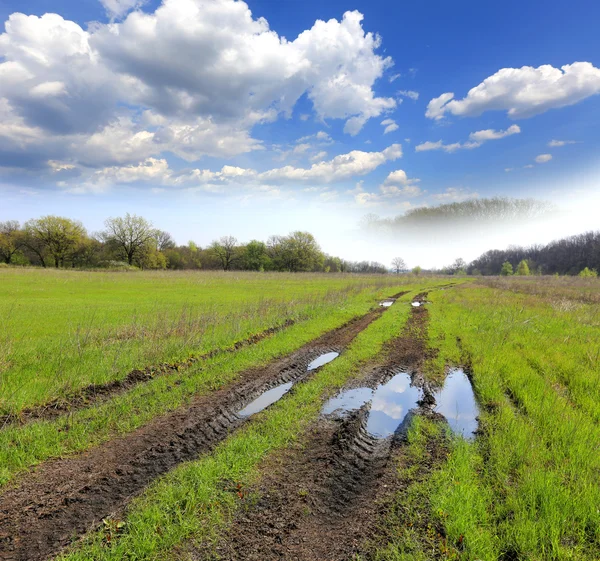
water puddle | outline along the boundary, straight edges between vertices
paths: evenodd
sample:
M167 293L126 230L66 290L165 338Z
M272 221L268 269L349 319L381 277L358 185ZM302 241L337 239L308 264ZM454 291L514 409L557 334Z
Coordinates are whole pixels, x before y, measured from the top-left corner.
M308 364L307 371L311 371L316 369L332 361L339 356L340 352L330 352L322 355L317 358Z
M329 400L325 405L322 411L323 414L335 414L339 415L360 409L364 405L370 402L371 405L367 421L367 432L376 438L385 438L392 435L402 423L410 409L417 407L417 402L421 397L421 392L418 388L411 386L411 377L406 373L400 373L384 384L380 385L374 390L370 388L360 388L348 390Z
M467 439L473 439L478 426L477 416L479 415L479 411L471 384L468 378L462 369L453 369L447 376L442 389L435 395L436 405L435 410L446 418L453 432L462 436Z
M248 417L261 411L279 400L291 389L293 382L289 382L268 390L237 413L238 417Z
M389 307L393 305L395 301L384 301L380 303L380 306L385 307Z
M237 416L245 418L255 414L263 410L281 399L292 387L295 381L291 381L280 385L266 391L253 401L237 413ZM307 365L307 372L314 370L332 361L339 356L340 352L329 352L321 355Z

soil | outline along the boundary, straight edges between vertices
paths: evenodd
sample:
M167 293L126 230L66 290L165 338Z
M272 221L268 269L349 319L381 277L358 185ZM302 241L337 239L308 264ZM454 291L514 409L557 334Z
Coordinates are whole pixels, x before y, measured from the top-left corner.
M379 308L311 342L287 357L240 374L239 380L221 389L196 398L191 405L156 419L129 435L110 441L79 456L46 462L5 490L0 496L0 561L33 561L46 559L56 554L75 538L98 526L103 518L121 512L128 502L156 478L183 462L191 460L209 451L247 420L236 417L235 413L265 391L280 384L305 378L316 371L307 372L308 364L323 353L332 351L341 352L359 333L384 312L384 308Z
M424 402L417 411L409 413L392 438L376 439L365 430L369 405L342 419L321 417L298 445L284 451L266 462L261 482L247 492L245 508L239 509L226 536L216 545L195 545L189 553L194 560L267 561L347 561L366 551L367 541L379 532L378 525L385 504L397 490L398 480L395 463L390 461L404 445L406 433L414 413L438 418ZM426 347L427 310L423 307L415 307L401 335L385 347L384 361L347 386L374 386L389 380L399 367L411 372L413 383L422 386L426 395L425 381L419 372L430 351ZM425 300L426 293L416 297Z

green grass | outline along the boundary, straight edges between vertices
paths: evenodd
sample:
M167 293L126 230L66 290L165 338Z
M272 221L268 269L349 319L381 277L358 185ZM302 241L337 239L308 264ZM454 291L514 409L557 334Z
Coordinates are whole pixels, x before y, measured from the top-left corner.
M379 356L384 343L400 332L408 316L410 306L395 305L357 336L346 352L273 406L258 415L244 428L238 431L216 448L215 452L196 461L184 464L150 486L143 496L132 503L119 535L114 536L108 548L105 530L93 533L86 542L61 558L71 560L172 559L178 550L190 539L205 541L215 539L224 528L240 501L235 491L239 483L243 488L254 482L260 475L261 460L293 442L318 415L325 396L330 395L359 372L361 366Z
M600 365L598 361L600 310L599 305L581 304L566 310L551 297L542 299L533 295L469 286L437 294L430 309L431 345L439 348L438 366L446 362L470 363L476 392L482 406L481 427L483 431L474 444L456 441L447 464L432 478L430 496L437 523L443 526L450 544L457 547L458 558L492 560L500 557L545 560L597 560L600 549L600 424Z
M330 305L314 306L309 318L271 336L252 346L241 349L235 353L221 355L195 364L186 370L155 378L114 397L107 401L53 420L36 421L23 426L9 426L0 431L0 485L7 483L18 473L46 460L83 451L117 436L123 435L142 426L155 417L185 405L195 396L220 388L238 378L245 369L267 363L273 359L290 353L325 332L340 326L354 317L367 313L384 295L400 291L403 287L398 285L393 287L364 289L357 293L345 293L345 298ZM428 280L416 285L404 284L404 290L413 290L436 281Z
M167 362L176 362L212 349L224 348L255 333L284 324L288 320L307 320L326 309L331 309L368 291L373 295L387 293L383 289L411 281L390 276L312 275L194 272L91 272L9 268L0 271L0 344L3 350L0 357L0 413L18 414L22 409L69 396L90 384L101 384L124 378L130 370Z

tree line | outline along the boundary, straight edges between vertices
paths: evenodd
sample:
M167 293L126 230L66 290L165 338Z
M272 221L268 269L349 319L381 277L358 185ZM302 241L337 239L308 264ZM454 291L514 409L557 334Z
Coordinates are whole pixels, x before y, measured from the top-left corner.
M528 274L596 276L593 274L600 270L600 231L592 231L551 242L545 245L533 245L528 247L512 246L505 250L490 250L471 262L467 269L468 274L495 275Z
M106 268L242 270L261 271L316 272L387 273L387 268L379 262L353 262L325 254L311 233L299 231L293 232L286 236L271 236L266 242L254 240L242 245L234 236L223 236L204 248L192 241L179 246L168 232L155 228L151 222L140 216L127 214L123 217L108 218L102 231L90 235L80 221L52 215L30 220L21 225L18 221L10 220L0 223L0 262L10 265L27 265L62 268Z

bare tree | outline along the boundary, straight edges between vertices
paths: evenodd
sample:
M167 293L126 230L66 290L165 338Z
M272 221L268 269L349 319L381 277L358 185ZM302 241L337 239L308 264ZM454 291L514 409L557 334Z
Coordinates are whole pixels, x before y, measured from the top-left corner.
M225 236L212 242L209 249L220 261L224 271L230 270L231 266L238 256L237 257L236 247L238 243L237 239L232 236Z
M398 274L401 272L406 270L407 268L405 261L400 257L395 257L392 261L392 266L395 272Z
M100 238L105 242L123 252L129 265L132 265L135 258L147 245L150 242L156 239L156 232L150 222L141 217L127 213L124 217L110 218L105 221L106 230L100 233Z
M160 230L155 230L156 247L158 251L163 251L167 249L172 249L176 247L176 244L170 233Z

